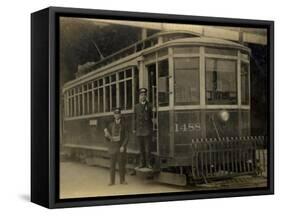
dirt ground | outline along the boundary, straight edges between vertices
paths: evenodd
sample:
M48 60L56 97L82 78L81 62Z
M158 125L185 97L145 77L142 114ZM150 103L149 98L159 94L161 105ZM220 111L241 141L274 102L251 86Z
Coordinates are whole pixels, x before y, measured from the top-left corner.
M127 185L120 185L119 180L118 171L116 174L116 185L112 186L108 186L109 180L109 169L94 166L90 166L75 162L66 161L60 163L60 198L76 198L89 197L106 196L119 195L140 194L157 193L202 190L209 190L227 188L259 187L262 187L266 185L266 179L262 178L253 178L245 177L238 178L227 181L223 181L212 183L196 186L183 187L163 184L149 180L141 179L136 176L127 175L126 177Z

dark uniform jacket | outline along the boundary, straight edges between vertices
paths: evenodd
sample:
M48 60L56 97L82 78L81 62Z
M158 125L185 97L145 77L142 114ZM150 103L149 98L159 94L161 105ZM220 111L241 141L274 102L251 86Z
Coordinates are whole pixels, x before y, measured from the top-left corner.
M121 146L123 146L125 150L123 151L127 151L126 150L128 139L128 131L127 127L121 118L120 125L121 129L120 134L120 141L116 142L111 141L110 139L106 138L108 145L108 153L110 154L114 154L119 152ZM106 127L111 137L113 134L112 135L114 124L116 124L115 121L113 121Z
M152 105L148 102L146 101L145 105L140 103L135 105L134 116L135 123L134 124L134 128L136 132L136 136L147 136L151 134L152 132L152 126L153 128L152 119L153 115L152 110Z

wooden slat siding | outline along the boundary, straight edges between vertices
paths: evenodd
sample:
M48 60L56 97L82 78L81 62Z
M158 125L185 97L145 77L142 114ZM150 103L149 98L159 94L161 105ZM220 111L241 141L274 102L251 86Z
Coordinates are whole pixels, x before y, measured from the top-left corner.
M204 156L205 152L203 148L200 154L200 158L201 164L200 163L201 167L201 171L202 175L206 176L205 172L204 171Z
M200 176L199 169L199 162L198 164L199 160L199 156L198 158L199 154L199 150L198 152L199 149L197 149L201 146L198 144L196 146L196 173L198 177Z
M208 152L208 160L207 164L208 162L209 172L209 176L211 176L213 172L212 171L211 165L212 163L212 155L210 154L212 154L211 150L210 143L207 143L208 148L207 146Z
M242 139L238 137L236 137L237 143L239 147L239 151L238 149L239 153L238 151L239 157L239 171L242 172L242 146L243 142L242 144Z
M233 147L233 143L232 143L230 138L228 137L227 136L227 142L229 143L230 149L229 147L230 157L231 170L230 168L232 174L234 171L234 156Z
M233 137L233 140L235 152L235 171L236 173L239 172L239 148L237 148L237 141L235 137Z
M253 151L252 142L248 141L248 144L249 148L248 146L249 152L249 161L250 173L253 169Z
M226 144L225 147L225 159L227 172L229 172L229 166L230 168L229 163L230 163L229 156L229 146L227 142L226 143L225 140L225 138L222 138L221 142L223 143L224 141Z
M262 150L263 166L263 172L265 176L267 174L267 170L266 166L267 164L266 163L265 154L265 150Z
M205 145L205 152L204 157L205 171L206 176L209 176L208 161L208 150L206 142Z
M257 139L253 139L252 143L253 142L252 150L253 162L253 171L255 171L257 166L256 150L257 148Z
M194 142L196 142L192 139L191 145L192 153L191 168L192 176L194 177L195 176L194 167Z
M243 146L242 144L243 153L242 157L243 167L243 172L246 172L246 161L247 159L246 154L247 144L243 138L243 144L242 142Z
M219 143L217 139L215 137L215 145L216 145L218 149L217 158L218 162L217 160L218 167L218 171L220 175L221 174L222 168L222 157L223 151L222 153L223 147L220 143Z

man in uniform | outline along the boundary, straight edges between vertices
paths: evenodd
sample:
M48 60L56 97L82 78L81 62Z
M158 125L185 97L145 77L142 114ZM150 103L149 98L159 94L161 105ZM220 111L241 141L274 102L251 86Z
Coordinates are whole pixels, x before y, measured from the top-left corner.
M136 142L140 149L141 159L141 163L140 168L142 168L146 167L151 168L150 153L151 142L152 132L152 126L153 128L152 119L153 116L152 111L152 106L147 100L147 89L142 87L139 91L139 102L135 107L134 113L135 117L135 122L134 127L135 125L134 133L136 133Z
M128 131L126 126L124 122L121 118L121 110L120 108L116 108L114 112L114 119L104 130L105 135L106 139L108 142L108 151L110 158L110 181L109 186L113 185L115 184L115 180L116 164L118 161L120 180L120 184L128 184L125 180L126 164L126 148L128 140Z

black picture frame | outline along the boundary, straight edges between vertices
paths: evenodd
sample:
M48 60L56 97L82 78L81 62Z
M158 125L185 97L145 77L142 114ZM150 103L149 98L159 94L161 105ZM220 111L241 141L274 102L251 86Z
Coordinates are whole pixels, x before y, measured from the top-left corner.
M119 204L185 200L230 197L260 195L274 194L274 21L219 18L194 16L162 14L116 11L86 9L50 7L36 12L31 15L31 201L48 208L56 208ZM233 26L263 28L267 28L268 38L267 45L268 61L268 106L267 108L269 117L268 132L268 183L267 187L250 189L205 191L164 193L158 194L132 195L101 197L85 198L59 199L59 144L60 140L59 135L59 69L58 62L59 44L58 17L61 16L129 20L157 22L183 23L204 25Z

